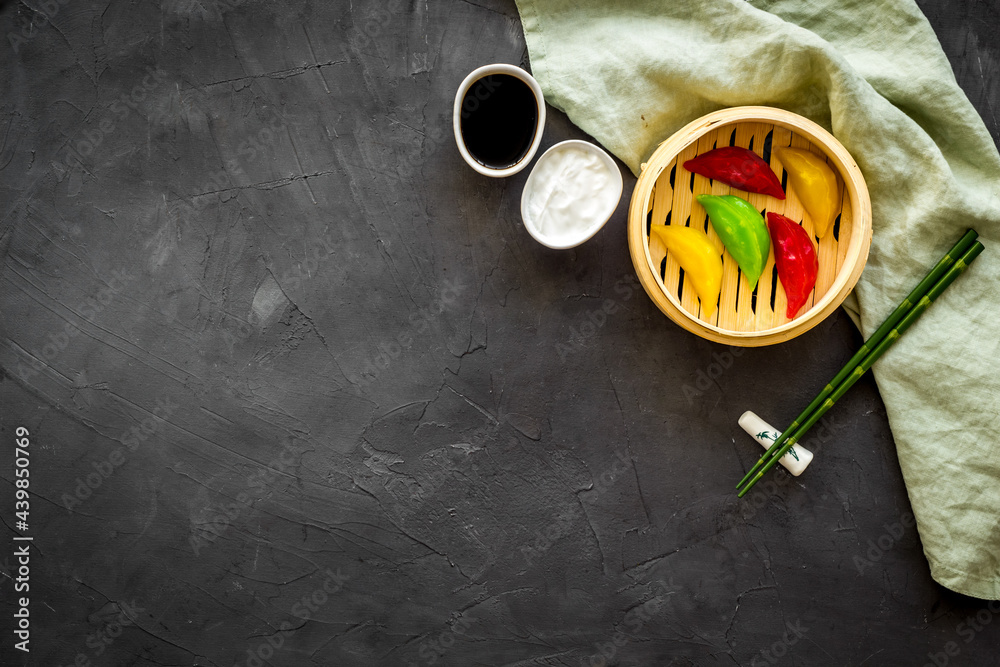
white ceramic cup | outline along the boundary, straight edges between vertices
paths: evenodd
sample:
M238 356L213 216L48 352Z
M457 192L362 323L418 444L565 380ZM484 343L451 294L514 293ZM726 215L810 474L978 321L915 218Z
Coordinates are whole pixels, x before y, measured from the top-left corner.
M529 73L517 66L499 63L482 66L472 71L463 81L459 87L455 97L453 113L453 129L458 150L467 164L481 174L491 177L504 177L512 175L520 171L531 162L541 142L545 121L545 105L542 92L537 82ZM488 75L505 74L513 76L526 83L533 93L537 107L537 121L533 140L526 153L516 164L503 169L491 168L480 163L471 155L466 146L461 132L462 104L465 96L471 86L478 80Z

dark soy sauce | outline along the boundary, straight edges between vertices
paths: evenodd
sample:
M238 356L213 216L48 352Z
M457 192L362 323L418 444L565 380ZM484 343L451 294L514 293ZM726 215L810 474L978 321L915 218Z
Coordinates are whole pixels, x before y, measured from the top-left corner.
M538 115L536 98L527 83L514 76L506 74L494 74L479 79L473 83L463 97L461 117L461 131L463 140L471 156L482 165L495 169L504 169L515 165L524 157L533 142L537 126Z

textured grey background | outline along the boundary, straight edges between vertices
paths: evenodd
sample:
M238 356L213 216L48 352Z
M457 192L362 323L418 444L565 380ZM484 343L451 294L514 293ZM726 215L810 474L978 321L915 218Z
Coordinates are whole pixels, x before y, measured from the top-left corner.
M604 231L576 251L552 252L533 242L520 225L518 204L526 173L497 182L464 167L450 137L451 95L468 70L491 61L527 63L524 42L513 1L290 2L25 0L0 7L4 54L0 61L0 420L3 442L0 515L13 535L13 429L31 430L32 638L30 660L11 648L11 549L3 550L1 664L62 665L601 665L923 665L932 659L963 665L997 665L1000 618L983 603L950 593L931 581L915 528L903 526L909 509L882 403L870 378L859 382L812 441L819 457L800 480L781 473L740 503L732 486L760 452L735 423L748 407L781 426L827 380L861 341L841 312L792 343L738 354L685 333L660 314L635 284L623 232L631 175L620 207ZM1000 139L1000 2L922 1L967 94ZM551 108L543 146L583 135ZM978 632L963 623L977 612L991 623Z

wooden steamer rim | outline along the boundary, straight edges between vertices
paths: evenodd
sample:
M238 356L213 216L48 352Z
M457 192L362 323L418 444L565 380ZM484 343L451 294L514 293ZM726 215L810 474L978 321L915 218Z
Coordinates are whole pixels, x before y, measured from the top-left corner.
M651 299L667 316L686 330L714 342L746 347L766 346L789 340L811 329L836 310L856 284L866 264L872 235L872 214L870 198L864 178L856 162L840 142L818 124L794 113L772 107L746 106L719 110L693 121L662 143L642 166L630 203L627 234L632 261L640 282ZM752 331L727 329L699 319L682 306L675 294L663 286L649 250L649 240L646 234L647 214L657 179L680 155L707 133L731 125L735 128L741 123L767 123L779 126L805 139L824 153L839 175L851 203L851 221L841 220L841 228L848 223L850 227L850 242L842 265L825 293L808 309L789 321L768 329Z

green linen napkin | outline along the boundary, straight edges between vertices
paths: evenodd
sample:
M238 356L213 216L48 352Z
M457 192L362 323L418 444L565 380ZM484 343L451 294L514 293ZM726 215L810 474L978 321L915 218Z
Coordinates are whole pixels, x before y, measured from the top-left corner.
M637 172L658 144L691 120L722 107L766 104L799 113L828 128L854 156L865 175L873 202L874 230L870 258L848 309L868 336L969 226L978 230L987 251L873 369L896 442L898 456L933 578L954 591L985 599L1000 599L1000 309L998 305L1000 274L1000 157L985 126L959 87L929 23L911 0L695 0L673 3L660 0L517 0L534 73L548 101Z

